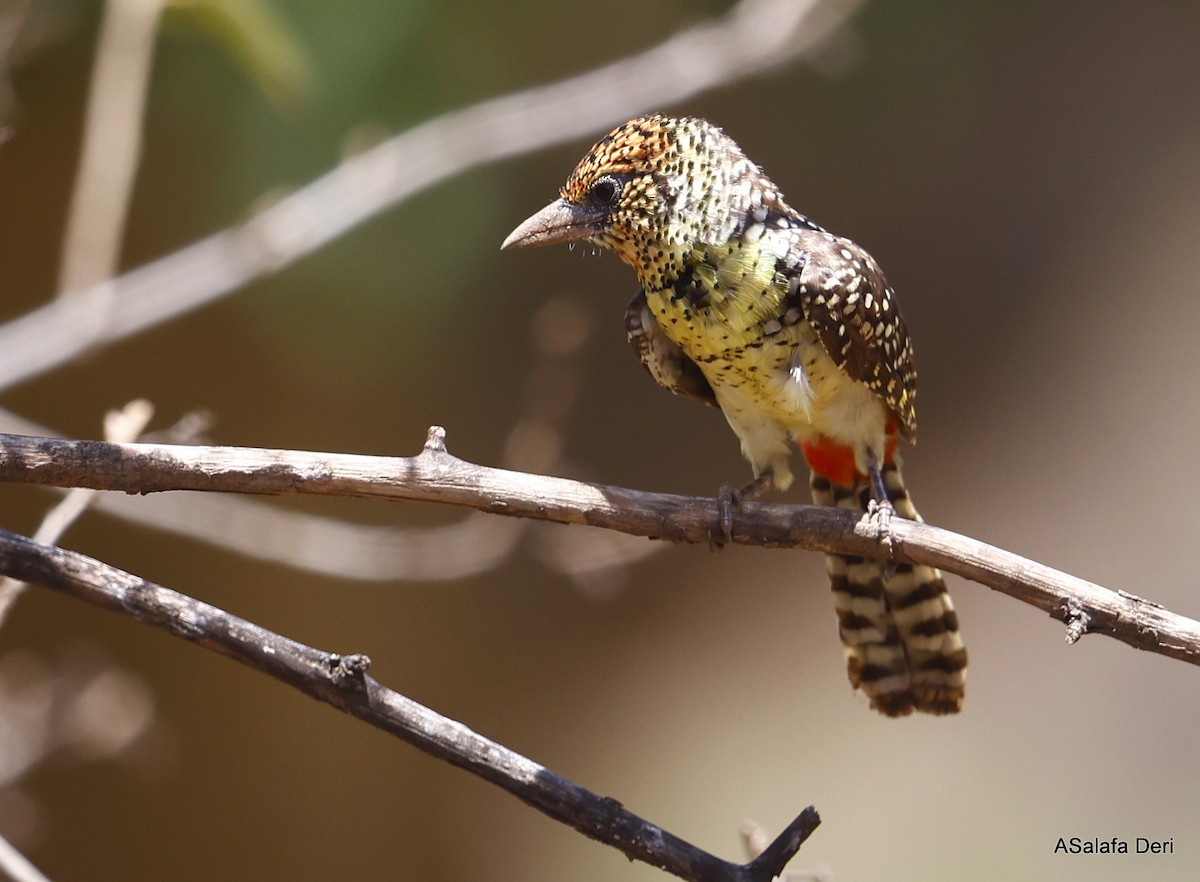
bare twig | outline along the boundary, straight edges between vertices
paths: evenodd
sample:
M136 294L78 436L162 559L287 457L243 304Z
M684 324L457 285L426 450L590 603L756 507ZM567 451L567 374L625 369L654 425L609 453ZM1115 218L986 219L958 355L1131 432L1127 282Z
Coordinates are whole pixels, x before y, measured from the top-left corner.
M31 0L15 0L0 6L0 144L6 142L12 135L10 119L15 102L15 96L11 76L11 69L15 66L16 58L19 54L16 50L30 10Z
M14 882L51 882L37 868L5 839L0 836L0 873L4 874Z
M444 430L435 427L418 457L400 458L260 449L70 441L0 434L0 480L63 487L78 486L135 493L186 490L265 494L304 494L414 500L464 506L492 513L601 527L629 534L680 542L707 543L720 532L714 500L644 492L480 466L455 458L446 451ZM1087 634L1102 633L1141 649L1200 664L1200 623L1126 592L1114 591L962 535L897 517L892 523L893 549L896 559L935 566L988 586L1041 609L1076 630L1085 615ZM809 506L747 503L740 511L732 535L733 542L770 547L794 547L879 557L883 550L874 525L850 511Z
M773 845L773 841L766 830L752 820L745 819L740 827L739 832L742 838L744 850L750 859L761 857ZM822 864L815 867L806 869L792 868L787 869L777 877L777 882L833 882L833 873L827 865Z
M290 511L252 498L211 495L204 497L163 494L151 499L133 499L117 494L92 495L88 501L95 510L163 532L184 536L239 554L290 568L351 579L422 582L457 580L494 569L524 541L546 568L567 575L590 592L599 592L618 582L631 563L659 552L662 546L638 542L625 534L565 531L542 532L529 540L526 522L469 515L459 523L432 527L369 526L311 513ZM593 320L584 302L565 294L542 303L530 323L532 350L540 355L516 399L524 403L504 446L502 464L507 468L546 473L560 468L561 435L570 418L577 395L579 361L573 357L588 338ZM143 442L194 443L208 427L204 414L189 414L173 427L140 437ZM61 438L56 431L0 408L0 432ZM106 441L133 441L132 437L119 438L106 435ZM38 534L35 539L51 543L55 538ZM552 384L553 396L544 392Z
M398 202L477 165L546 148L596 132L651 106L666 105L801 58L835 30L858 5L860 0L742 0L723 17L690 28L641 53L557 83L506 95L433 119L346 160L325 175L255 214L244 225L222 231L112 280L78 292L68 301L57 300L0 327L0 390L47 371L95 347L111 343L213 301L298 260Z
M143 120L154 46L163 0L106 0L97 42L95 60L90 84L79 168L69 211L60 266L59 296L99 286L116 272L134 179L141 155Z
M695 882L771 882L820 823L816 810L808 807L755 859L744 865L724 861L626 810L618 801L596 794L456 722L388 688L366 674L371 662L364 654L338 655L309 647L216 608L83 555L40 543L0 530L0 570L163 629L269 675L502 788L551 817L627 855Z
M46 515L34 536L35 541L46 543L55 543L83 513L96 497L96 491L77 487L69 490L66 494ZM138 399L128 403L122 410L105 413L104 432L106 440L119 443L132 441L138 438L153 413L153 407L145 400ZM9 577L0 579L0 627L2 627L13 605L24 589L24 583Z
M145 499L80 490L90 495L89 508L140 526L209 543L233 553L308 572L364 581L439 581L463 579L496 568L510 555L526 531L524 523L474 516L454 524L430 527L402 527L360 524L312 513L289 511L254 498L213 495L198 498L167 494ZM0 430L16 434L58 437L49 428L0 408ZM579 567L578 559L561 562Z

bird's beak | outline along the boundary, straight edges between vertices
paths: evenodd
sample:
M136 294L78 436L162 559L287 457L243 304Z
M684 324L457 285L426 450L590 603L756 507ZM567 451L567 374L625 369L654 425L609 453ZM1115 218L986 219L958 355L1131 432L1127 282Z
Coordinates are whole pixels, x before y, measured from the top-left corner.
M512 247L535 247L555 244L588 238L599 231L599 225L604 216L581 205L573 204L563 199L559 199L539 211L520 224L506 239L501 246L502 250Z

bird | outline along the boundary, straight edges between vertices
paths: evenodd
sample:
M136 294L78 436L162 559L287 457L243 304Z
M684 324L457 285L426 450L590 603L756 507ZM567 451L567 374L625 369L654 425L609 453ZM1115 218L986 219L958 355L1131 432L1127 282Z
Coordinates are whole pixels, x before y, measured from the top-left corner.
M808 465L814 503L854 510L887 526L892 515L921 521L903 481L896 441L916 442L916 372L912 342L891 288L875 259L852 240L833 234L789 206L774 183L721 128L703 119L652 114L628 121L598 141L578 163L554 201L513 229L501 249L584 242L612 251L636 273L640 288L625 312L629 343L652 378L670 391L719 408L738 439L755 478L730 496L734 505L793 484L790 457L798 447ZM877 711L892 718L919 712L937 715L956 713L962 708L967 660L956 613L941 572L930 566L829 552L826 561L850 684Z

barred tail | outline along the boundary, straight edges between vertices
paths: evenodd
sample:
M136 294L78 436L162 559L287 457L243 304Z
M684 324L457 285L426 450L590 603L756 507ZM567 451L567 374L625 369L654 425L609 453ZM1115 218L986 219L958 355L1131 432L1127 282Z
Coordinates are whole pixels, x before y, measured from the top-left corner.
M963 701L967 654L959 633L957 616L940 571L926 565L897 564L894 576L886 580L882 562L876 559L829 553L826 558L851 684L869 699L871 707L888 716L906 715L916 710L937 715L959 712ZM814 471L810 481L814 503L866 512L872 494L868 480L862 476L851 486L836 483ZM888 462L883 469L884 484L897 515L914 520L921 520L909 497L896 462Z

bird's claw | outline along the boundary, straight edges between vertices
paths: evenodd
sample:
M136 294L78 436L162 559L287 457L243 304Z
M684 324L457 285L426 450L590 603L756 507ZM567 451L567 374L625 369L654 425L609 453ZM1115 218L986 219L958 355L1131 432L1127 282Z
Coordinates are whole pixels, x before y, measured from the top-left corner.
M733 542L734 509L742 506L743 502L755 499L773 487L773 476L769 471L765 471L739 489L735 489L727 482L720 486L717 497L718 522L721 533L720 538L710 537L710 546L715 550L719 550L725 545Z
M718 521L720 532L720 538L714 536L710 538L710 546L713 551L719 551L727 544L732 544L733 516L733 508L741 503L740 494L734 490L730 483L726 482L720 485L717 497Z
M891 501L885 498L882 502L873 498L868 502L867 511L867 517L874 525L877 538L884 550L886 555L884 563L883 578L885 582L890 581L896 572L897 563L891 526L891 520L895 513L895 509Z

